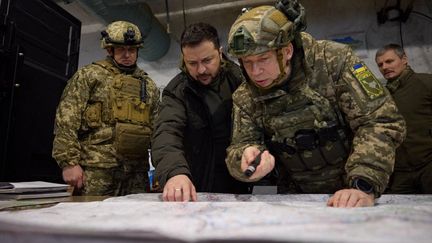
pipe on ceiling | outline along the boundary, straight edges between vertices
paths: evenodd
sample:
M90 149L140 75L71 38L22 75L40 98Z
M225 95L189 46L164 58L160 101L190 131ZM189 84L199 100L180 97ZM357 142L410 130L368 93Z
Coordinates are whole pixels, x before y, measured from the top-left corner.
M241 9L245 7L264 5L273 5L275 4L275 0L253 0L255 1L247 0L236 0L238 1L233 1L229 2L213 4L208 4L204 6L194 7L196 8L190 8L185 10L185 14L189 15L200 14L204 14L208 12L212 12L216 11L229 9L233 9L237 8L239 13L241 13ZM177 11L173 11L169 13L171 17L179 17L183 15L183 10L179 10ZM154 15L157 19L165 17L165 13L158 13Z
M93 11L105 21L109 23L114 21L123 20L131 22L137 25L142 33L144 40L143 48L140 49L139 56L146 61L154 61L160 59L168 52L170 45L170 37L163 26L154 16L149 6L145 3L130 3L124 0L124 4L116 5L109 5L107 0L81 0L79 2L88 8Z

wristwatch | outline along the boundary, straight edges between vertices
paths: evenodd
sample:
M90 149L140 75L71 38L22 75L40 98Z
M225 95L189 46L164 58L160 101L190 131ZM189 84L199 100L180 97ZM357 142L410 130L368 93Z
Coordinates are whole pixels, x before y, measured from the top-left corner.
M352 188L360 190L368 194L370 194L374 192L374 188L373 187L370 183L365 180L361 178L355 178L352 182L351 188L352 186Z

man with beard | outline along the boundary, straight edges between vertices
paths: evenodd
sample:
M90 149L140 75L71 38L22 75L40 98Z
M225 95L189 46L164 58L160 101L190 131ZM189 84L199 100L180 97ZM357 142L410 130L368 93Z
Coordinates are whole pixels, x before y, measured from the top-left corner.
M224 57L216 29L211 25L203 23L197 23L187 27L182 34L181 39L182 63L180 73L172 79L163 92L160 114L155 126L152 142L153 159L156 164L156 175L163 190L163 200L168 201L197 201L196 192L241 193L248 193L248 184L237 181L229 175L225 162L226 149L230 142L231 124L232 94L244 79L238 66Z

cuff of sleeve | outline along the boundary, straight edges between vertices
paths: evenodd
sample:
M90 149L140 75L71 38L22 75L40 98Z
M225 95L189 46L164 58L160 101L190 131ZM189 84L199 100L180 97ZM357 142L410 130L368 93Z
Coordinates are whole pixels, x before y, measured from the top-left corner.
M58 162L59 167L62 169L69 166L73 166L78 164L79 163L69 162Z
M188 176L191 180L192 182L192 176L188 168L184 167L178 167L180 168L176 168L169 172L166 177L163 177L159 178L159 183L161 187L162 188L163 188L168 180L172 177L177 176L175 175L180 175L182 174Z
M377 185L373 183L369 180L363 177L352 177L349 182L350 188L360 190L368 194L374 194L374 196L375 198L379 198L381 195L381 188Z

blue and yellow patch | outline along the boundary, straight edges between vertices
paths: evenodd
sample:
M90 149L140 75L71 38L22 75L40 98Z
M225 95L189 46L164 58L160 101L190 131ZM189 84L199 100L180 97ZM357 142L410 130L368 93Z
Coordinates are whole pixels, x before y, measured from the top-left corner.
M351 67L351 70L353 74L359 82L361 85L367 96L372 100L382 96L385 94L384 90L381 84L371 72L368 68L364 63L357 63Z

